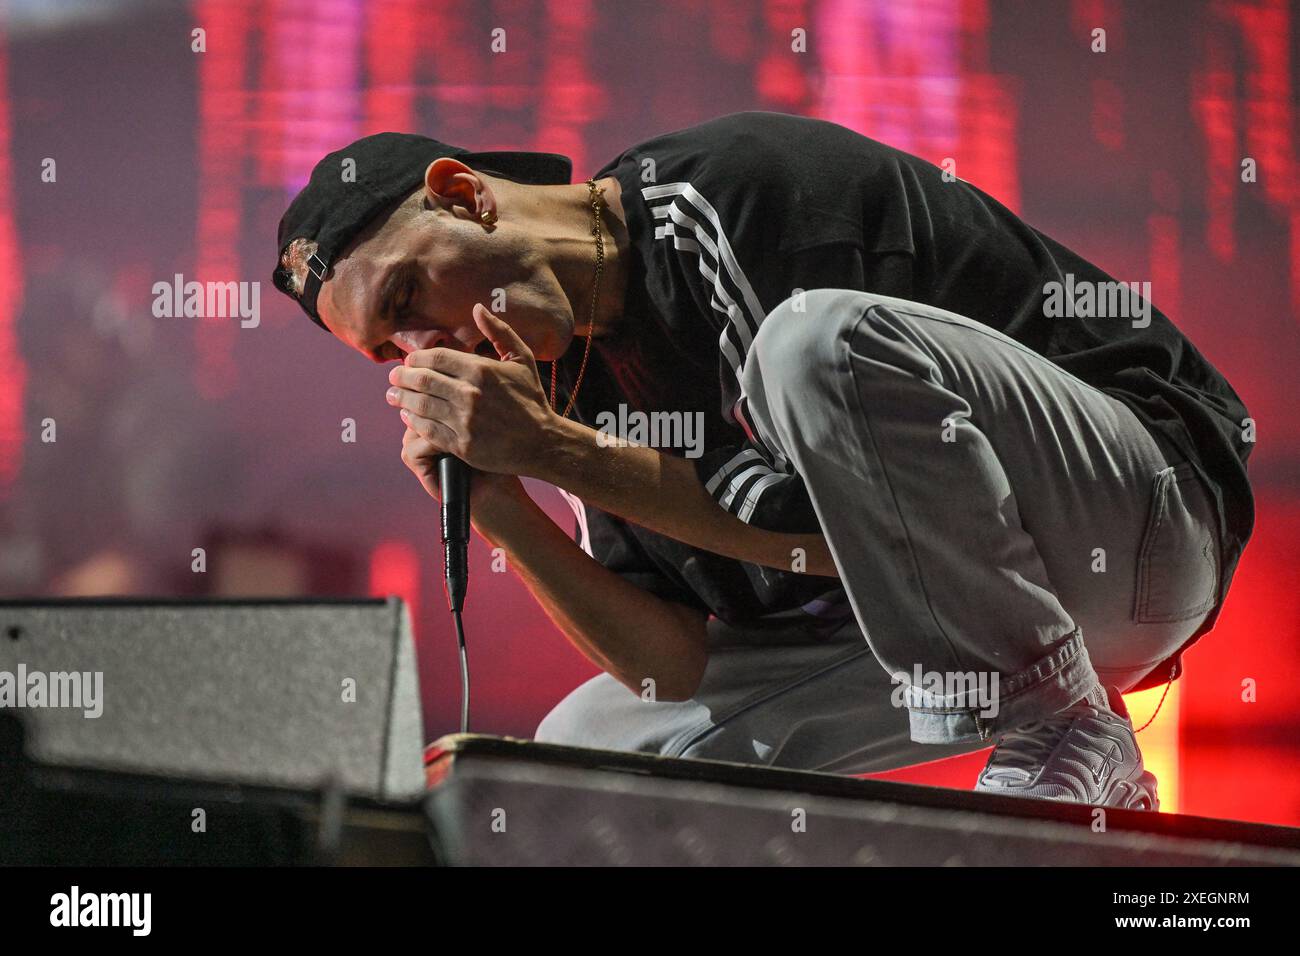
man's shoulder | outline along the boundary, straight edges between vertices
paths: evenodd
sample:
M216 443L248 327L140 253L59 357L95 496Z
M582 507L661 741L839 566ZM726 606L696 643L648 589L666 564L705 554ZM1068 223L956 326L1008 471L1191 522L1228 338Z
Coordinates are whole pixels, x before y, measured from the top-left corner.
M676 235L679 228L705 222L711 243L724 233L730 245L759 261L835 243L863 244L863 195L875 191L879 173L890 173L889 182L896 181L890 149L838 124L813 118L772 112L753 111L730 114L650 139L626 151L602 173L615 175L623 182L625 202L639 201L645 205L641 221L656 235ZM670 229L659 228L667 217L678 223Z

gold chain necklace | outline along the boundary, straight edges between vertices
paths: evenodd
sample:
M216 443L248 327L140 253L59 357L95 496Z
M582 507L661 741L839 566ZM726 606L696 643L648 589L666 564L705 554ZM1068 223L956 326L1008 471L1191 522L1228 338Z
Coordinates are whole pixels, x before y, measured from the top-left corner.
M567 404L561 417L567 418L574 405L587 367L590 352L600 284L603 272L604 256L604 243L601 213L601 201L594 177L587 181L593 218L592 234L596 241L596 264L587 335L581 365ZM556 411L557 379L559 358L551 362L550 404L552 411Z

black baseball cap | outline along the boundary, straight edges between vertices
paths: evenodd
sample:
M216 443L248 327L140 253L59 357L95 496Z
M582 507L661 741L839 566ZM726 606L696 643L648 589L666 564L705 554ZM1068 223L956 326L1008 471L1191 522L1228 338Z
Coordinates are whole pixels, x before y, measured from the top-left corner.
M367 136L329 154L315 165L308 183L293 200L279 222L277 263L272 282L280 290L296 300L311 319L325 329L316 309L317 295L336 256L372 219L412 193L422 182L429 163L441 157L452 157L481 172L527 184L570 184L572 175L572 161L560 154L516 151L475 152L415 134L386 132ZM294 293L289 270L280 267L280 259L289 245L296 239L314 240L319 246L307 262L308 270L301 297ZM344 178L344 161L354 161L355 182Z

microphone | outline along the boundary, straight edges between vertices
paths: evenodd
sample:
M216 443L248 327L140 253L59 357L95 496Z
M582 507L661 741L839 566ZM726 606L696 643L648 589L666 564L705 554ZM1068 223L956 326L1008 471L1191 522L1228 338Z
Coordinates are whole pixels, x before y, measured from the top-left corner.
M458 614L462 610L468 582L467 552L470 533L470 469L462 460L450 455L441 455L438 460L438 471L441 502L441 536L444 549L444 581L449 610Z
M468 580L467 554L470 526L470 469L462 460L450 455L443 455L438 458L441 534L444 551L444 583L449 609L452 615L458 643L462 683L460 731L468 734L470 688L467 652L462 617L462 613Z

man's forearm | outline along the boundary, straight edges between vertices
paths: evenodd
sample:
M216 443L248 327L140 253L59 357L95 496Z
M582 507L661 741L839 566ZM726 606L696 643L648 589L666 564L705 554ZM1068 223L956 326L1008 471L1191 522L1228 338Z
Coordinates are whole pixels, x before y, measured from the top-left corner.
M647 447L601 445L594 430L568 419L554 419L545 455L529 475L563 488L595 506L648 529L702 549L755 564L790 571L800 548L806 559L806 573L833 577L838 576L823 536L770 532L751 526L723 509L703 488L690 462Z

